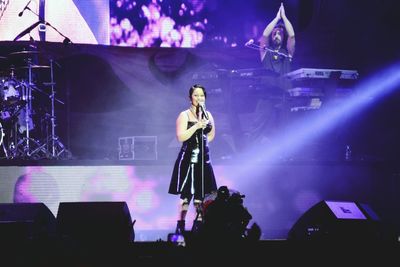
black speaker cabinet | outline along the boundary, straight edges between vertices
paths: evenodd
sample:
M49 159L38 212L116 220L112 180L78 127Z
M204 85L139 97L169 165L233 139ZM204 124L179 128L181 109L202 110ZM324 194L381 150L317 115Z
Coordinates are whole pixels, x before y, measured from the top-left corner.
M0 242L22 242L41 241L50 240L56 236L56 221L55 217L45 204L41 203L0 203Z
M130 212L126 202L61 202L57 214L57 226L59 235L62 240L76 243L87 242L94 244L125 244L134 241L134 232Z
M380 220L376 213L366 204L346 201L335 201L325 200L317 203L304 213L291 228L288 234L288 240L310 240L333 241L339 240L358 241L374 241L378 240L382 237Z

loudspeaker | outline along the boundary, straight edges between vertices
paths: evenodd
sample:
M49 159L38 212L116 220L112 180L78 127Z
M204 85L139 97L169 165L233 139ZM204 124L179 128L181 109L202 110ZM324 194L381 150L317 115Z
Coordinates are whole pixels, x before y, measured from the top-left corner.
M310 240L333 241L341 240L356 241L374 241L378 240L382 237L381 228L381 221L377 215L367 204L344 201L339 201L323 200L314 205L301 216L292 227L288 234L288 240Z
M78 243L105 244L126 244L134 241L134 232L129 209L126 202L60 202L57 216L57 227L61 240L69 242Z
M54 215L44 203L0 203L0 242L11 242L15 243L24 242L49 241L56 237L56 219Z

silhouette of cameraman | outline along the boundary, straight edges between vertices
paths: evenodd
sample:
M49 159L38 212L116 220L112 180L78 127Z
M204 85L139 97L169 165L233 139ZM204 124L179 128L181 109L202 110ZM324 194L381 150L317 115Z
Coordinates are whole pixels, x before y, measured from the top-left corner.
M243 206L243 198L246 197L238 192L233 192L231 193L227 186L221 186L218 190L216 199L207 205L204 210L204 219L200 234L203 241L210 240L219 243L235 243L246 239L248 235L248 231L247 227L252 218L252 216L247 209L247 208ZM257 235L252 234L252 239L257 239Z

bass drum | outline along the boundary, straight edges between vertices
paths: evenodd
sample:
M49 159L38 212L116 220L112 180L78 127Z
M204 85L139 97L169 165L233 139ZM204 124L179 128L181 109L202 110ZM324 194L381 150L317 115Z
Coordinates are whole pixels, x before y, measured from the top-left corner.
M2 109L6 109L13 108L17 105L22 101L22 95L20 91L21 85L17 80L10 78L2 78L0 85L0 106Z

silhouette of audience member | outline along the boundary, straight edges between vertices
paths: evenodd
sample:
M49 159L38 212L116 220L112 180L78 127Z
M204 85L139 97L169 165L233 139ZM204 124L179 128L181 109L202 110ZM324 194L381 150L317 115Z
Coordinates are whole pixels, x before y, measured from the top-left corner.
M258 241L260 237L261 232L257 224L253 224L249 230L247 227L252 218L252 216L243 204L243 198L246 197L238 192L230 191L227 186L221 186L218 190L215 200L209 203L204 209L204 221L202 226L198 233L200 241L208 242L212 240L216 244L220 243L234 245L246 240Z
M199 229L195 232L192 231L189 236L185 237L188 247L193 251L194 255L201 254L201 257L195 259L202 265L212 262L216 265L226 266L230 264L248 264L250 260L256 259L259 250L256 247L261 235L261 231L258 225L254 222L248 230L247 226L252 219L252 216L243 204L243 199L245 196L234 190L229 190L227 186L220 186L214 200L204 201L203 214L203 223Z

